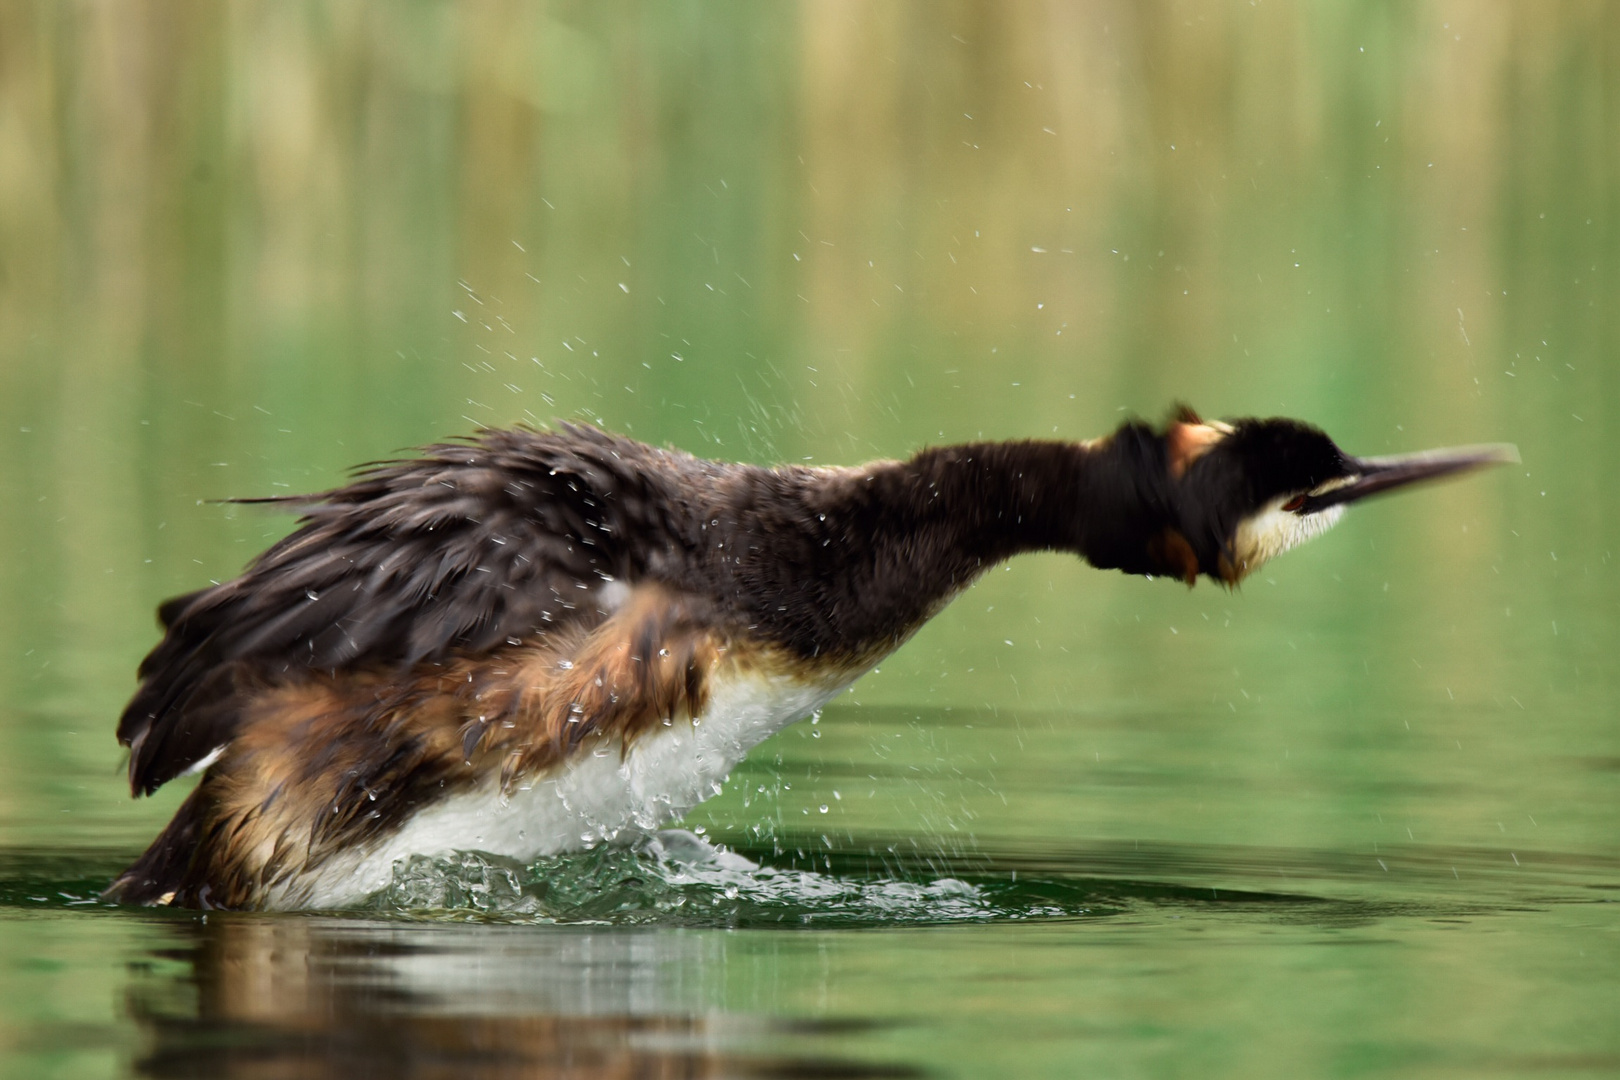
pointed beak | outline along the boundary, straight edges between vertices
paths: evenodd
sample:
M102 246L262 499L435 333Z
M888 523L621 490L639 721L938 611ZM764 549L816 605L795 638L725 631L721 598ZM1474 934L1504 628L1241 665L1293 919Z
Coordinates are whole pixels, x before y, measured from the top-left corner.
M1332 506L1346 504L1418 483L1470 472L1490 466L1517 463L1521 460L1517 448L1511 444L1488 444L1436 450L1384 457L1349 459L1355 471L1337 486L1305 496L1295 512L1304 515L1319 512Z

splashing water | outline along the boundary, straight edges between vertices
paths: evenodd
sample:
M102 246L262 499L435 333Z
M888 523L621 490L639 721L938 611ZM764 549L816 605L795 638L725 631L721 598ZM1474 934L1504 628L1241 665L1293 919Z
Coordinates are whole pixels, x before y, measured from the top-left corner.
M692 926L922 924L1084 914L1065 905L1009 906L998 901L993 891L950 876L927 881L844 876L762 866L686 831L664 830L635 847L602 847L589 851L545 858L528 865L476 851L440 857L415 856L395 863L392 882L364 905L368 910L433 918L490 918L526 921L687 925Z

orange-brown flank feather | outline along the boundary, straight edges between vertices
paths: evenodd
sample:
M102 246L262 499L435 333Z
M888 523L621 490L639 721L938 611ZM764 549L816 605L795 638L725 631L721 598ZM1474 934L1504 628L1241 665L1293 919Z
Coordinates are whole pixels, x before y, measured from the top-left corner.
M498 777L502 789L545 774L588 745L613 744L624 754L647 730L700 717L708 699L708 678L723 656L729 665L784 671L801 665L756 649L740 654L702 617L705 605L654 586L635 589L622 607L588 631L562 632L441 665L423 665L406 680L391 672L343 674L255 688L247 695L241 732L192 796L204 821L193 866L210 868L210 880L188 880L168 901L234 907L261 904L268 893L336 856L374 841L426 805Z

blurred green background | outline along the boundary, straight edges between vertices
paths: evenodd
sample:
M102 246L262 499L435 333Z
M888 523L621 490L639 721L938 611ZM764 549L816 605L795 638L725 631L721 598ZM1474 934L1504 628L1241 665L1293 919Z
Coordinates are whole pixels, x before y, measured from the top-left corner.
M1620 401L1620 10L1604 3L865 3L54 3L0 2L0 742L0 843L12 850L138 850L184 793L129 803L112 730L163 598L227 576L291 525L287 516L208 500L330 487L350 465L481 426L581 417L653 442L735 460L848 463L976 436L1086 438L1184 399L1209 416L1289 414L1320 424L1353 454L1499 440L1518 443L1524 465L1364 507L1326 538L1269 566L1236 593L1099 574L1062 557L1031 557L990 575L831 710L759 749L724 795L693 817L719 837L859 848L873 836L987 858L1127 843L1204 856L1167 861L1159 876L1243 882L1290 862L1306 878L1323 852L1360 862L1330 888L1364 897L1470 891L1456 865L1606 894L1620 882L1620 730L1616 716L1616 406ZM1493 1007L1504 1017L1551 992L1580 1035L1530 1028L1530 1044L1587 1042L1585 1061L1620 1069L1620 1043L1578 1019L1617 1005L1613 962L1577 1005L1574 967L1544 971ZM1503 975L1474 944L1448 989ZM1357 993L1373 1003L1427 955L1397 963ZM1410 1037L1454 1030L1441 1005ZM1512 1025L1485 1025L1466 1037L1515 1041ZM1347 1057L1346 1074L1408 1059ZM1390 878L1390 850L1427 871Z

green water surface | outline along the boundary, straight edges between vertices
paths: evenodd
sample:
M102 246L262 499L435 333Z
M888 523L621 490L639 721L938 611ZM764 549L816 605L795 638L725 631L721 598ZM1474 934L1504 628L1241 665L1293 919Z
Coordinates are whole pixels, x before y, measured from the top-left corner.
M1615 561L1620 428L1620 10L1604 4L449 3L145 2L63 5L0 1L0 942L0 1074L33 1077L1583 1076L1620 1074L1620 568ZM765 868L678 882L634 859L554 867L550 914L377 908L353 915L252 916L115 910L95 895L172 814L189 780L131 803L112 731L163 598L232 575L291 519L210 500L325 488L351 465L482 425L578 418L703 454L760 462L850 463L977 436L1087 438L1182 399L1211 416L1289 414L1320 424L1354 454L1511 440L1524 464L1356 509L1331 535L1266 567L1236 592L1100 573L1051 555L997 569L822 715L762 745L686 824Z

